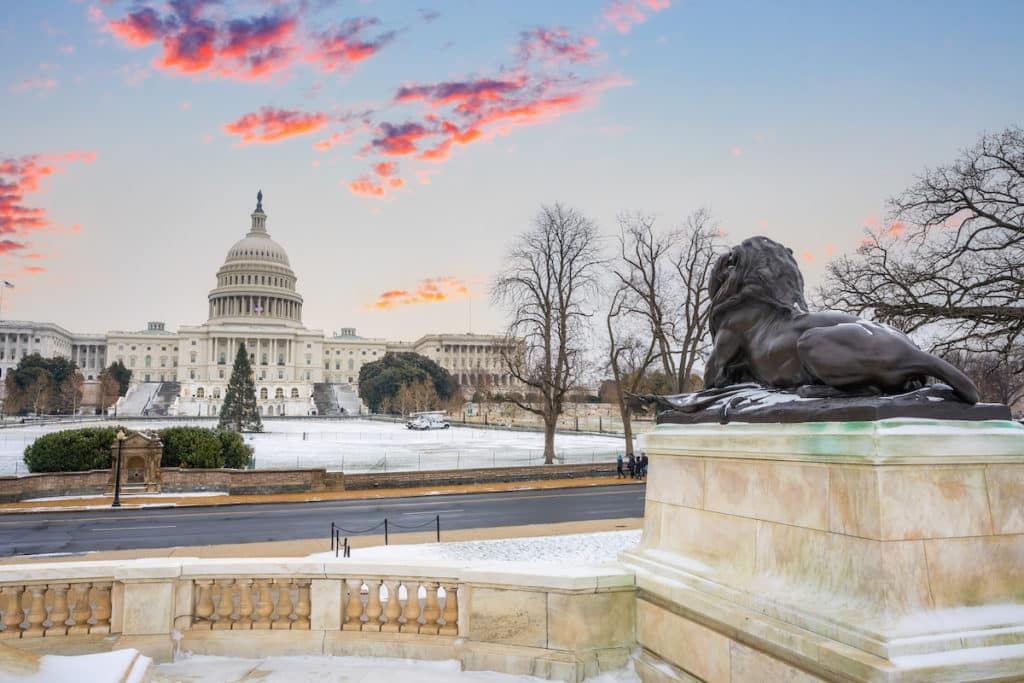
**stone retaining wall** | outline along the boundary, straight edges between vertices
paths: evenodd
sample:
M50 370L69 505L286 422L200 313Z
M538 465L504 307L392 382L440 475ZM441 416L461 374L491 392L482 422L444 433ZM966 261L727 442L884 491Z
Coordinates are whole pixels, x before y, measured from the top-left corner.
M161 468L161 492L166 493L217 491L235 495L294 493L449 485L585 478L614 475L615 464L575 464L516 467L350 474L328 472L323 469L281 469L253 470ZM85 472L41 473L18 477L0 477L0 504L28 499L55 496L100 495L106 493L110 479L110 470L94 470Z
M399 488L466 484L568 479L609 476L615 475L616 463L600 464L545 465L498 468L483 468L469 469L349 474L345 474L345 489L350 490L358 490L378 488Z
M218 491L234 495L269 494L299 492L336 491L345 490L344 474L318 469L252 470L161 468L162 493ZM0 477L0 503L51 496L100 495L107 492L110 475L109 470L94 470L86 472L42 473L18 477Z

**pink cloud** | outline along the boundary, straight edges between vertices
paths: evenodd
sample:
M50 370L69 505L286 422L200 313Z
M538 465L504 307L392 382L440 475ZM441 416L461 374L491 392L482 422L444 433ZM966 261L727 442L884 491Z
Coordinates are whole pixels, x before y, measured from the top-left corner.
M235 121L224 125L225 134L240 136L240 144L269 143L276 143L291 137L313 133L321 129L328 123L329 118L326 113L278 109L270 107L265 107L256 112L244 115Z
M442 277L426 278L420 281L414 289L393 289L382 292L375 301L367 308L381 310L390 310L404 306L436 303L452 299L468 298L472 295L468 283L457 278L449 276Z
M602 57L594 51L598 41L590 36L574 36L564 29L553 29L541 27L536 27L520 34L520 52L523 59L538 59L552 63L564 60L570 63L579 63L595 61Z
M365 37L365 33L378 27L380 22L377 18L360 17L346 20L336 27L318 34L314 37L314 47L305 57L306 61L314 63L325 71L348 71L356 64L371 57L392 42L397 35L395 31L384 31L372 38Z
M167 5L138 4L125 16L107 21L100 10L92 14L95 21L105 21L104 28L126 46L136 49L159 43L162 53L154 62L155 68L172 73L247 81L263 80L288 68L300 50L297 12L279 11L248 17L223 17L216 0L178 0Z
M11 90L15 92L24 92L33 90L43 92L51 90L58 85L58 80L52 79L26 79L15 85L11 86Z
M733 157L739 157L743 155L744 151L742 147L737 146L732 148L731 153Z
M97 158L94 152L72 152L58 155L35 154L16 158L0 159L0 253L7 254L33 246L30 238L32 233L49 228L53 225L45 209L29 205L30 197L42 191L42 184L45 179L65 170L65 164L78 162L91 163ZM43 258L38 252L27 256L29 258Z
M622 33L629 33L634 25L645 22L649 15L670 8L670 0L614 0L602 9L602 15L606 23Z

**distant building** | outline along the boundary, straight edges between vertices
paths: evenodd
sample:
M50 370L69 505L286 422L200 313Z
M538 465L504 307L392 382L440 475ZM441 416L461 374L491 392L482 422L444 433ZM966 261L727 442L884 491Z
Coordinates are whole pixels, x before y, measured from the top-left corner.
M269 236L261 192L246 235L231 247L207 297L208 321L169 332L163 322L151 322L142 331L111 331L103 335L78 335L52 323L0 321L0 379L28 353L72 358L78 365L86 381L87 405L96 403L98 373L109 364L119 360L132 371L132 388L119 405L123 415L132 413L211 416L219 412L239 344L245 344L254 371L258 403L262 415L338 414L359 411L358 378L361 365L381 359L388 352L414 352L434 360L453 375L466 393L481 389L503 390L514 384L498 358L505 337L497 335L463 334L430 334L414 342L397 342L357 336L355 328L343 328L331 336L302 325L302 299L286 251Z

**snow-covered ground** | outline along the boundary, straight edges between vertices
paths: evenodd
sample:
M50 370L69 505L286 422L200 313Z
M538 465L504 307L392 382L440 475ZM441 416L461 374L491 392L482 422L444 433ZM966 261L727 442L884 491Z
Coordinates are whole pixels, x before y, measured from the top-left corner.
M617 561L619 553L637 544L641 537L641 530L628 530L580 534L442 543L379 546L352 549L352 558L361 561L379 559L395 560L500 561L528 563L532 565L557 565L566 566L599 565ZM315 554L310 557L334 557L332 552Z
M406 429L403 424L366 420L317 418L313 419L268 419L264 421L264 433L244 436L255 449L256 468L319 467L351 473L425 469L445 469L531 465L543 464L543 437L541 433L453 426L445 430L415 431ZM27 425L0 430L0 475L27 474L22 458L25 447L45 433L84 426L114 425L110 422L88 422L79 424ZM612 462L624 445L623 437L580 434L557 434L556 439L557 463ZM180 420L133 421L128 425L133 429L156 429L193 423ZM215 426L213 421L196 421L194 425Z
M426 661L385 658L310 656L272 657L253 659L201 656L185 656L172 663L158 665L153 668L153 683L240 683L257 680L263 683L326 683L330 682L361 683L392 683L396 681L413 681L420 683L539 683L543 680L535 677L486 672L462 671L458 661ZM639 683L639 677L629 668L588 679L589 683Z

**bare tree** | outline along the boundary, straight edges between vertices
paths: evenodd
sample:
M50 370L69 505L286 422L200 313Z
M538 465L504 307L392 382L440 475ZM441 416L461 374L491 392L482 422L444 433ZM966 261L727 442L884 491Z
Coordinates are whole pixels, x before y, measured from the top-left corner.
M622 285L613 295L606 318L609 349L608 365L612 371L616 389L615 394L622 422L627 458L633 454L632 405L626 395L636 393L649 367L659 356L656 347L659 341L652 335L648 335L648 341L644 342L639 334L631 334L624 329L623 318L629 314L627 303L630 291Z
M1016 407L1024 398L1024 374L1016 370L1024 364L1024 352L1017 348L1008 355L996 353L972 353L959 351L948 354L945 359L960 368L968 375L978 388L982 401L1000 403L1010 406L1016 414L1020 412Z
M658 361L667 377L671 378L673 393L699 388L691 385L694 368L709 347L709 296L707 290L708 278L719 250L718 240L720 231L708 211L701 209L691 214L680 228L668 233L658 232L653 217L637 214L620 216L620 259L613 272L623 290L620 315L627 312L645 319Z
M506 343L503 347L502 361L511 376L539 395L539 406L512 398L519 407L541 417L545 431L544 454L546 465L554 462L554 437L558 419L562 412L567 393L578 384L584 369L584 345L600 261L597 230L593 223L574 209L556 204L542 207L535 220L533 228L519 236L507 255L507 266L494 282L492 289L492 302L507 307L510 314Z
M820 295L826 305L887 322L907 332L933 330L932 351L947 353L955 351L992 351L1008 357L1012 349L1024 343L1024 134L1024 128L1009 128L1000 133L984 135L973 148L964 150L954 163L927 170L907 191L889 201L892 224L871 230L855 254L831 262Z

